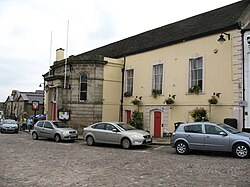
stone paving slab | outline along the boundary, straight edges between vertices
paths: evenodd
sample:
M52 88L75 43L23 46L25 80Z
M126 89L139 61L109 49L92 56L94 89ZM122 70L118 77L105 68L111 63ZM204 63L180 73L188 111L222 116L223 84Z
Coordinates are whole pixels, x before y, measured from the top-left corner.
M250 171L249 162L250 159L235 159L231 154L221 153L193 153L189 155L177 155L172 147L163 145L154 145L143 147L133 148L129 150L125 150L118 146L109 146L105 145L87 146L85 141L79 140L73 142L63 142L57 143L52 140L41 139L37 140L33 140L30 134L22 132L18 134L0 134L0 187L58 187L85 186L89 187L110 186L134 187L139 186L147 187L156 186L201 187L205 186L212 187L246 187L250 186L250 180L249 175Z

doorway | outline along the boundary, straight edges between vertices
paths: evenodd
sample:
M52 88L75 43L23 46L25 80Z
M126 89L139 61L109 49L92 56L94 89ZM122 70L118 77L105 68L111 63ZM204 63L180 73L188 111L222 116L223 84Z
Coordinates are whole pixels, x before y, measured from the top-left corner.
M154 113L154 137L157 137L155 138L160 137L161 137L161 112L157 112L159 111L155 112Z

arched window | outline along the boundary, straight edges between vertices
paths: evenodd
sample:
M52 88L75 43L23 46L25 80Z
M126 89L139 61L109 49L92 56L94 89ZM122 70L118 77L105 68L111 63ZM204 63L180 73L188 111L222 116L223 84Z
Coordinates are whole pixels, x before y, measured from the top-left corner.
M87 76L84 72L80 77L80 101L86 101L87 99Z

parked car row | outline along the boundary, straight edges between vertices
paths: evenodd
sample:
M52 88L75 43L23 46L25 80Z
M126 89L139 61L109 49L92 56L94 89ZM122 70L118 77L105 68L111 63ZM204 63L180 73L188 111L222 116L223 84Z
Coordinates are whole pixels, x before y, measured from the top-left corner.
M219 124L207 122L198 122L194 123L184 123L179 125L176 129L171 138L170 144L175 149L178 154L184 155L188 154L191 150L213 151L232 152L237 158L245 158L250 156L250 133L241 132L231 126L224 124ZM83 137L89 146L95 145L96 143L113 144L121 145L122 148L127 149L131 148L132 146L147 145L152 144L152 138L149 132L137 129L130 125L122 122L97 122L83 129ZM75 141L78 137L78 133L75 129L71 128L64 123L60 121L43 120L38 122L34 125L34 129L32 132L32 137L35 141L40 137L53 139L57 142L64 140ZM6 132L11 132L18 133L18 126L16 121L8 119L1 121L0 126L1 133Z
M83 137L87 142L88 145L93 145L96 143L119 144L126 150L132 146L141 145L146 145L152 143L152 139L149 133L143 130L136 129L130 125L123 123L117 122L99 122L101 123L96 123L88 127L83 129L84 131ZM32 137L35 141L40 137L53 139L57 142L61 140L69 140L73 141L78 138L78 133L75 129L68 127L65 123L58 121L43 120L38 122L34 125L34 129L32 132Z

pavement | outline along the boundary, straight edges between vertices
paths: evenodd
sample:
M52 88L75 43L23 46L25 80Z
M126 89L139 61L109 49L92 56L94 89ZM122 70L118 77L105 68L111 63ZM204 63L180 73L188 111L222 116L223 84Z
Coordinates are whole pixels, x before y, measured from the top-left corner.
M152 140L153 138L152 143L154 145L170 145L170 142L171 136L165 136L167 137L163 137L155 138L153 136ZM82 135L79 135L78 139L80 140L84 140L83 139ZM30 134L30 133L32 133L27 130L23 131Z

